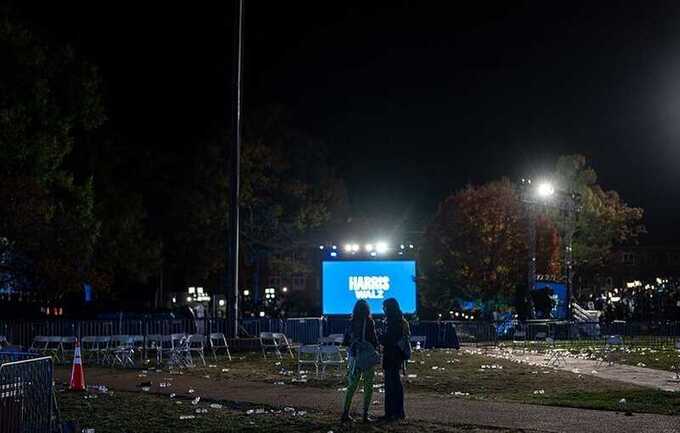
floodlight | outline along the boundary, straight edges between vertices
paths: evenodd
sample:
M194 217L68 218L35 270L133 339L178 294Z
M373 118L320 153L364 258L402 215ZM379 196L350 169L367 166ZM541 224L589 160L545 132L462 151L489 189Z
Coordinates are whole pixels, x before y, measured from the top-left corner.
M373 244L368 243L370 244L366 244L365 248L367 252L369 252L373 251L374 246L373 245Z
M225 301L224 299L220 299L219 302L219 306L224 306L226 302Z
M554 194L555 190L552 184L548 182L543 182L538 185L537 189L537 193L540 197L544 198L548 198Z
M350 244L345 244L344 246L344 250L347 252L351 252L352 250L352 245Z
M262 310L259 314L260 317L265 317L265 312L263 311Z
M351 250L354 252L355 252L359 251L360 247L358 244L354 244L351 246Z
M250 293L249 290L248 291L247 289L243 291L243 295L245 296L249 296Z
M378 242L376 246L376 251L379 253L384 253L388 250L388 246L387 243L383 242Z

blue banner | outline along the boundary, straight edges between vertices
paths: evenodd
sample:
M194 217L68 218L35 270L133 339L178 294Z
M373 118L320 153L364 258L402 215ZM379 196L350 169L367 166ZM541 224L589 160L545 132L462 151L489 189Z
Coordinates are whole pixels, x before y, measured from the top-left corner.
M396 298L403 312L407 314L414 314L416 310L416 276L415 261L323 261L322 266L322 309L324 315L343 315L350 314L357 300L365 299L370 306L372 314L382 314L382 302L388 298Z

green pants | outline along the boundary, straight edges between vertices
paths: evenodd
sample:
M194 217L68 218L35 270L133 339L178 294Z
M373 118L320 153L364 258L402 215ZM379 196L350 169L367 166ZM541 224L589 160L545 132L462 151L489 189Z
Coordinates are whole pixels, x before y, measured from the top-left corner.
M373 387L375 371L373 367L366 370L360 370L356 368L350 368L348 376L348 383L345 400L344 409L345 412L349 412L352 400L352 399L361 379L363 378L364 386L364 400L363 405L364 413L367 414L372 400Z

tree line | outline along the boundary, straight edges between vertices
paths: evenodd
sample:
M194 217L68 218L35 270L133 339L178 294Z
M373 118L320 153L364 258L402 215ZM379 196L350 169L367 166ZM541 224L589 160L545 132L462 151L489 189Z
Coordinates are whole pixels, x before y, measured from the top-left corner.
M79 57L71 47L47 43L25 26L7 19L0 21L0 271L0 287L51 302L66 302L71 293L79 299L84 282L94 287L99 298L106 301L149 300L159 296L158 288L184 287L198 283L221 288L225 264L229 187L226 169L229 132L222 124L180 146L152 145L119 133L113 128L99 68ZM349 214L347 192L322 142L290 127L285 109L267 106L247 113L241 164L242 265L244 269L264 263L273 273L309 270L310 261L294 259L296 250L313 242L315 232L346 219ZM425 316L447 310L456 298L511 299L517 304L526 299L527 249L527 222L519 185L506 178L481 185L469 185L443 200L426 229L418 251L420 300ZM559 158L551 177L562 190L578 193L583 200L575 221L573 247L575 270L582 277L601 272L613 247L636 240L643 231L641 209L628 206L616 192L604 189L584 156L572 155ZM565 218L555 209L543 208L537 217L537 273L555 275L561 273ZM244 272L244 288L252 283L252 272Z

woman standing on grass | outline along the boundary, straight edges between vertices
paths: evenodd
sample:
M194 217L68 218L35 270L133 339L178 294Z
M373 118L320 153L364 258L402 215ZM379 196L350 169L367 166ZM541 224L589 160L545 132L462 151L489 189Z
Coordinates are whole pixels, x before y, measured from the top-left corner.
M383 347L383 365L385 385L385 418L388 422L405 418L403 388L400 377L400 371L405 360L404 354L402 350L399 346L401 340L408 337L410 333L408 322L404 318L397 300L393 298L388 298L383 303L383 308L385 315L385 331L381 337L381 343Z
M343 422L351 420L349 413L353 396L362 378L364 383L363 408L363 421L367 422L371 420L368 413L372 398L375 366L379 361L365 361L377 354L376 349L378 345L374 322L371 316L368 303L364 300L358 300L354 307L350 326L345 334L343 345L349 346L348 383L345 399L343 414L341 419ZM372 350L374 353L366 353Z

